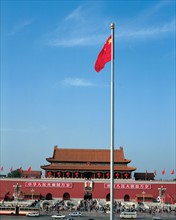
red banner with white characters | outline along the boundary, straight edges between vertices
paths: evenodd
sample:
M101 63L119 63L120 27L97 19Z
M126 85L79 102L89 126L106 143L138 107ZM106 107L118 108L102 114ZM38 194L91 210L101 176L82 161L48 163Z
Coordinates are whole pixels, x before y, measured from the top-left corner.
M130 184L124 183L126 184L114 184L114 189L131 189L129 190L134 189L151 189L151 184ZM106 189L110 188L110 183L105 183L104 186L105 189L108 188Z
M25 182L25 187L45 187L60 188L72 188L73 186L73 184L69 182L41 182L35 181L31 181L29 182Z

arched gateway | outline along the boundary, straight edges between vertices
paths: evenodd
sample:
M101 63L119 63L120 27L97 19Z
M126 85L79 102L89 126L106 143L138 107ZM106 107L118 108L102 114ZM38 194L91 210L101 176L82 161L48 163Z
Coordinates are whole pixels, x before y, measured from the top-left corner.
M92 193L90 192L85 192L84 196L84 200L91 200L92 198Z
M46 200L52 200L52 194L51 193L47 193L46 196Z
M126 202L129 202L130 200L130 196L126 194L124 197L124 201Z
M63 199L64 200L70 200L70 194L66 192L65 194L64 192Z

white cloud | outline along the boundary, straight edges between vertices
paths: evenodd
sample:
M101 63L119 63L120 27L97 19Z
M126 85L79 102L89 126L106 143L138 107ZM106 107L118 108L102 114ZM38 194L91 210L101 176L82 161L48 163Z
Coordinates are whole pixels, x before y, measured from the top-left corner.
M43 131L47 129L47 126L45 125L39 125L38 129L36 126L35 128L33 127L17 128L1 128L0 131L6 133L33 133Z
M164 24L155 26L153 27L148 27L135 29L130 29L126 28L124 31L122 28L122 32L119 32L117 36L120 38L127 37L134 37L139 38L154 37L161 36L161 34L173 32L174 34L175 28L175 21L173 20L169 22Z
M21 21L14 26L12 30L9 34L10 35L14 35L19 32L20 32L24 29L29 26L33 23L33 20L29 19L27 20L25 20Z
M62 39L61 37L61 39L57 39L51 40L48 42L49 45L54 46L71 47L76 46L85 46L96 45L102 41L106 39L106 36L102 35L97 36L97 35L95 36L76 36L72 38L66 38Z
M86 21L85 20L82 12L84 11L83 6L81 5L79 6L69 14L66 16L65 21L76 20L78 20L80 22Z
M108 28L110 33L110 19L115 21L118 19L116 17L106 18L102 13L102 8L97 9L98 6L94 7L89 4L84 4L79 6L72 11L68 14L54 31L48 35L48 38L46 44L51 46L58 47L64 47L87 46L101 44L106 40L108 33ZM116 37L120 39L130 39L137 40L146 38L151 39L155 37L160 38L166 34L173 32L175 32L175 18L169 21L164 23L164 21L157 22L154 18L157 14L159 10L163 10L168 4L160 2L162 3L157 4L152 7L145 10L140 13L133 18L129 18L129 20L124 23L124 20L118 25ZM107 29L107 32L104 31Z
M82 4L68 14L58 26L53 32L48 34L46 41L45 41L47 45L51 46L60 47L87 46L101 44L107 36L104 31L105 30L104 26L108 26L109 30L110 23L105 21L103 26L102 21L105 19L103 19L101 14L101 10L97 10L97 7L93 6L89 4Z
M82 78L65 78L65 79L61 81L61 85L65 86L78 87L91 87L96 85L91 82Z

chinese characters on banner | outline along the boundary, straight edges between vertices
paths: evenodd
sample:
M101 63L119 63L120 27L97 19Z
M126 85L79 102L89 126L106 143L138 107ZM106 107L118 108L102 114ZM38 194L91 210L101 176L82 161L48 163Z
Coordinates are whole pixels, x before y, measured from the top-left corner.
M151 184L114 184L114 188L117 189L151 189ZM109 183L105 183L104 186L104 188L110 188L110 184Z
M46 182L32 181L28 181L30 182L25 182L25 187L45 187L62 188L73 188L73 183L71 182ZM117 189L151 189L151 184L114 184L114 188ZM90 184L89 189L86 188L88 186L86 185L85 185L85 190L87 189L88 191L92 189L92 182L90 181L89 180ZM106 189L110 188L110 183L104 183L104 188ZM88 182L86 180L85 184Z
M56 188L54 187L63 188L72 188L73 186L73 184L69 182L35 182L29 181L31 182L25 182L25 187L51 187Z

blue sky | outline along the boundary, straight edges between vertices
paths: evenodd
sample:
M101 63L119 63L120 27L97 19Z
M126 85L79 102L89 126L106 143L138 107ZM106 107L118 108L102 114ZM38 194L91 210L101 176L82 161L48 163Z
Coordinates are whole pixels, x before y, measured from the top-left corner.
M137 167L136 172L153 172L156 168L157 174L156 179L172 179L171 170L176 167L175 133L175 27L175 1L1 1L1 163L4 167L4 173L9 172L10 168L16 169L22 166L24 170L31 166L33 170L39 170L41 165L47 164L46 158L52 156L55 144L62 148L85 148L110 149L110 61L100 73L95 73L94 66L98 54L102 48L104 43L111 33L110 24L115 22L115 150L123 145L125 157L133 161L128 165ZM164 168L166 173L163 177L161 173Z

